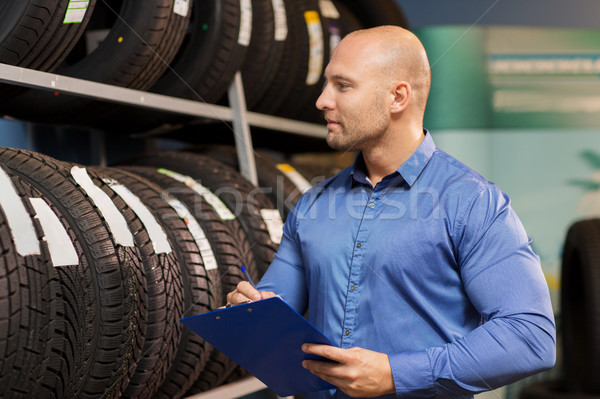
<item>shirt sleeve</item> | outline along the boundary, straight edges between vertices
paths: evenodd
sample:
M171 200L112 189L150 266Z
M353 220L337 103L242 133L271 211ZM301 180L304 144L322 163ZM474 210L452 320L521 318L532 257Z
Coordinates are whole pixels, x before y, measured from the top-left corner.
M552 367L555 361L555 324L547 285L541 269L539 259L531 249L530 242L520 221L510 206L510 200L498 190L496 186L492 185L473 199L462 216L458 215L458 222L453 239L457 250L456 255L465 292L482 317L482 324L460 339L442 346L414 352L393 354L389 356L398 397L442 397L467 395L500 387Z
M256 287L261 291L271 291L281 296L283 300L299 313L302 314L307 310L307 288L302 254L297 234L297 229L298 213L301 206L301 201L296 206L289 214L284 226L282 239L277 252L273 261Z

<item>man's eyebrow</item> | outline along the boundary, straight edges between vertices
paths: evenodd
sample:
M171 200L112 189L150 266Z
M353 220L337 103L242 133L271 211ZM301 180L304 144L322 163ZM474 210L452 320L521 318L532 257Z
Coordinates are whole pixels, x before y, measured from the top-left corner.
M341 81L339 80L346 81L352 83L355 81L353 79L349 77L344 75L336 74L337 75L333 75L328 79L326 76L325 79L328 80L332 80Z

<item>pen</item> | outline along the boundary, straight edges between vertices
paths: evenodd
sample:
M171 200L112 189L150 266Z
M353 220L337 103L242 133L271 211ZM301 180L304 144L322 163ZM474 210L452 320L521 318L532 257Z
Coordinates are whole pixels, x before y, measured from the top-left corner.
M242 264L240 267L246 278L249 283L256 289L258 289L257 288L251 277L246 269Z

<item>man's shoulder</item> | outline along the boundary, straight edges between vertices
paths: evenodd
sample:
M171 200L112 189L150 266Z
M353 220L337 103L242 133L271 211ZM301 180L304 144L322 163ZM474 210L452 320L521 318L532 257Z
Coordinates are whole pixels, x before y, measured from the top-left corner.
M475 191L482 191L494 186L494 183L489 181L479 173L449 154L438 148L436 148L431 159L433 167L435 171L436 177L442 177L453 186L460 185L465 189L469 188Z

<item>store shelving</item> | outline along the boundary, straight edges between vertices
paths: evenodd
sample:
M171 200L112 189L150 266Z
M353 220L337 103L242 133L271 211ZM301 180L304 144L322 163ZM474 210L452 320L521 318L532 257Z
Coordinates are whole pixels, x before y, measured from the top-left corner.
M104 101L181 114L196 117L232 122L241 174L257 186L257 178L250 126L254 126L286 133L296 134L318 138L325 138L327 131L325 126L246 111L246 106L241 73L237 73L228 90L229 107L211 104L109 85L76 78L9 65L0 63L0 82L25 87L69 94ZM239 397L266 389L265 385L254 377L248 377L239 381L221 386L209 391L186 398L188 399L210 399ZM99 148L100 158L105 160L106 154Z

